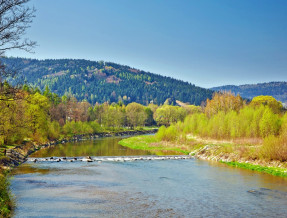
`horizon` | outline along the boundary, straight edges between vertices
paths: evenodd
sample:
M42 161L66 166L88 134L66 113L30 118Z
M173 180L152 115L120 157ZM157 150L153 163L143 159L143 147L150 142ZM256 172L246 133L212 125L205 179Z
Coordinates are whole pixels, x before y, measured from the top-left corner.
M30 4L36 7L36 16L25 37L37 41L39 46L35 48L35 54L28 54L21 51L7 52L7 56L41 59L71 59L102 60L129 66L146 71L186 81L201 87L208 88L227 85L236 85L262 83L273 81L286 81L287 64L285 60L287 56L287 44L286 40L287 32L287 16L285 12L287 8L287 2L283 1L271 2L267 1L253 2L248 1L232 2L225 0L218 2L210 1L186 1L178 2L170 0L154 2L150 0L143 2L134 2L130 0L114 1L95 1L89 0L82 2L75 0L70 0L68 5L64 0L37 1L31 0Z

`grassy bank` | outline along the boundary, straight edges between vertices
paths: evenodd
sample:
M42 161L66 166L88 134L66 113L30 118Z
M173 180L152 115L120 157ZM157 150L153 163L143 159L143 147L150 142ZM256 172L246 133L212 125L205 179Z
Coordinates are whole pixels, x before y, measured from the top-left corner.
M7 177L7 172L1 171L0 174L0 217L10 217L13 206L13 201L11 200L9 188L9 183Z
M201 159L217 161L231 166L266 173L277 176L283 177L287 177L287 162L271 161L262 157L258 157L257 153L261 145L257 145L258 141L250 140L246 140L228 141L205 139L189 136L187 140L183 141L161 141L157 136L137 136L121 140L118 144L134 149L146 150L154 152L158 155L162 155L167 151L171 151L178 152L178 154L189 154Z
M269 167L258 165L247 163L233 162L229 162L219 161L233 167L235 167L257 171L266 173L277 176L283 177L287 177L287 169L285 169L277 167Z
M189 152L188 148L187 147L182 145L180 146L173 144L159 141L156 137L149 135L145 135L143 136L137 136L124 139L119 142L120 145L134 149L145 150L150 151L158 155L167 154L165 153L173 152L177 154L188 154Z

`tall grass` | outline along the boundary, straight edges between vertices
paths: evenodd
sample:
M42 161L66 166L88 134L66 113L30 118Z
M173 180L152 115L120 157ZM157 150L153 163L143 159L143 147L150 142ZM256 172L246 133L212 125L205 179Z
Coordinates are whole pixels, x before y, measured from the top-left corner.
M270 136L264 139L264 142L262 147L261 148L261 153L264 158L271 160L276 160L283 161L281 162L287 161L287 139L286 135L283 135L278 137L274 136Z

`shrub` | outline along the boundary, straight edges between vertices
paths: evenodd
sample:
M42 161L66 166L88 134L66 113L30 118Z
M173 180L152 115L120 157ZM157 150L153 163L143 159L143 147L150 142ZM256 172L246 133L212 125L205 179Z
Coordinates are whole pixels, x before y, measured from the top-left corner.
M166 127L165 126L161 126L156 134L156 137L159 139L157 140L163 141L166 133Z
M90 122L89 124L91 127L93 131L93 133L97 133L102 131L102 129L99 123L95 121Z
M175 141L177 137L178 132L176 127L173 125L171 125L171 126L167 128L165 136L165 140L168 141Z
M282 135L278 137L272 135L264 139L263 145L261 148L261 152L262 156L268 159L272 160L287 161L287 135Z

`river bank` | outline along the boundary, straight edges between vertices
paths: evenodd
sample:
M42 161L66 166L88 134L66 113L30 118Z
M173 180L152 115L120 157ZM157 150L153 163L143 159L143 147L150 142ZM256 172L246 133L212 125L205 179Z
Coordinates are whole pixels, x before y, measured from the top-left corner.
M51 147L70 142L74 142L88 140L93 140L98 138L118 136L130 136L146 134L151 134L157 132L157 129L152 129L148 130L129 130L113 132L106 132L91 134L77 135L59 140L50 141L45 143L40 144L32 142L28 142L24 144L20 145L14 147L10 146L9 149L6 149L6 155L0 156L0 217L11 217L11 211L13 207L13 200L11 197L9 189L9 182L8 178L10 170L15 167L26 161L28 156L34 152L42 148L46 148Z
M265 158L258 158L258 155L255 155L260 145L261 146L259 141L249 140L235 141L225 141L202 139L189 136L189 139L184 141L173 141L169 142L165 141L161 141L156 138L156 136L137 136L121 140L119 143L123 146L129 147L134 149L149 150L158 151L159 153L163 150L175 150L183 154L188 154L202 160L214 161L219 162L226 164L230 166L253 170L266 173L277 176L283 177L287 177L287 163L278 161L263 159Z
M59 144L63 144L69 142L74 142L86 140L93 140L99 138L105 137L122 136L130 136L148 134L156 133L158 129L152 129L150 130L133 130L113 132L106 132L91 134L76 135L71 137L47 142L45 143L40 144L32 142L30 142L20 145L14 147L6 150L6 156L1 158L0 161L0 168L3 170L8 170L26 161L26 157L33 153L34 152L42 148L45 148L58 145Z

